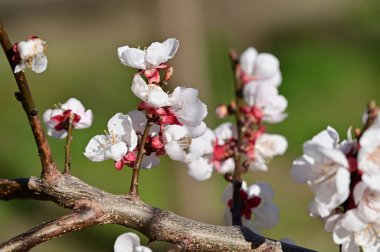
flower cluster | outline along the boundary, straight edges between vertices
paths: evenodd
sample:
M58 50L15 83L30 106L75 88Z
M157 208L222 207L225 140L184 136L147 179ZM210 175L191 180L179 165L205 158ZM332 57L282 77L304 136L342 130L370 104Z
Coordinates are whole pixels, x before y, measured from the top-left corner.
M325 230L333 233L333 239L335 243L341 245L344 252L361 250L366 251L380 251L380 245L380 157L380 125L378 117L373 124L356 139L352 139L350 132L348 140L340 142L338 134L333 128L329 127L304 144L304 155L293 162L292 175L298 182L309 184L316 195L309 207L311 215L322 218L326 223Z
M31 36L25 41L21 41L13 45L13 50L14 54L12 59L16 65L14 71L16 73L25 70L28 66L33 71L37 73L41 73L46 70L47 66L47 59L44 54L46 47L46 42L42 40L36 36Z
M154 42L147 48L142 50L125 46L118 48L118 55L121 63L130 67L137 68L138 72L134 75L131 88L133 93L143 101L138 106L138 111L133 111L125 115L119 113L110 119L108 126L108 132L104 135L99 135L90 140L84 153L91 161L102 161L108 159L114 160L116 169L120 169L125 165L135 167L139 149L143 144L144 156L140 166L144 168L150 168L160 163L158 157L167 154L171 159L187 163L190 157L188 151L192 140L203 135L207 128L203 121L207 114L207 106L199 100L197 90L192 88L176 87L171 94L163 90L163 84L167 83L173 73L173 68L166 62L175 55L179 45L178 39L170 38L162 43ZM142 143L144 137L146 141Z

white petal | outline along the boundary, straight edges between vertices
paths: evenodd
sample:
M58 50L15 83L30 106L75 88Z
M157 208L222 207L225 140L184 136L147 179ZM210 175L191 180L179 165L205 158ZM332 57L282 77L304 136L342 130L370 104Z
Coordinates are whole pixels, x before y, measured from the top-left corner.
M149 63L153 65L153 67L159 66L160 64L165 62L169 59L173 57L176 52L178 48L179 44L178 40L171 38L162 43L156 42L153 43L148 47L147 52L146 58Z
M305 155L302 156L293 161L293 164L291 172L293 179L300 183L305 183L311 179L312 167L313 162L314 164L314 160L309 157Z
M187 126L196 126L200 124L207 115L207 106L199 100L198 95L198 90L191 88L185 88L181 87L180 90L180 94L178 97L178 88L174 91L172 95L170 96L171 106L173 112L181 123Z
M199 157L205 155L212 154L214 149L215 137L215 135L211 129L207 128L206 133L201 136L197 138L193 138L191 144L189 148L189 152Z
M37 73L41 73L45 71L46 70L48 61L46 56L44 55L40 56L37 56L33 58L33 63L32 61L31 67L32 71L36 72Z
M339 141L339 135L335 129L329 126L328 125L327 129L319 133L315 136L309 141L305 143L305 145L312 144L317 144L322 146L326 148L332 148L336 147Z
M199 125L195 126L185 126L189 133L192 138L198 138L202 136L202 135L206 133L207 128L206 124L202 121Z
M16 64L14 71L14 73L17 73L22 71L26 68L26 64L25 63L21 63L17 65Z
M186 161L186 154L182 148L175 142L174 141L165 145L165 150L169 157L174 160L184 162Z
M63 110L70 110L75 113L79 115L80 115L85 112L85 109L83 105L78 99L74 98L69 98L67 101L60 106Z
M237 132L236 127L231 123L229 121L218 126L214 131L215 134L218 140L219 145L220 144L224 144L225 139L226 140L235 139L237 138Z
M342 218L343 214L334 214L330 216L325 220L325 231L329 232L333 232L334 228L338 221Z
M119 236L118 237L115 242L114 247L114 252L153 252L150 248L143 246L140 245L140 240L138 236L136 234L129 232L130 233L125 233Z
M280 71L279 68L279 61L274 55L267 53L260 53L257 57L254 72L255 77L260 78L266 78L272 76L276 74Z
M272 228L278 224L279 218L279 210L277 206L271 203L264 206L255 208L253 209L253 213L254 217L253 220L257 226L264 228Z
M253 75L253 72L255 64L257 54L257 50L255 48L251 47L249 47L242 53L240 57L240 61L241 67L244 72L249 75Z
M89 159L92 161L97 162L105 160L109 158L106 155L106 151L109 146L109 140L108 136L104 135L97 135L91 139L87 145L85 149L84 155Z
M130 48L127 46L123 46L125 47L119 47L118 50L118 55L121 63L127 66L128 66L139 69L146 69L146 63L145 61L146 53L145 51L134 48Z
M167 106L171 106L171 102L169 100L169 95L165 92L164 92L160 86L153 84L147 84L140 75L136 74L134 77L131 88L133 93L138 97L150 105L156 108Z
M271 202L274 196L274 192L270 185L268 183L264 182L259 182L257 183L252 185L248 187L248 195L250 198L254 196L259 196L262 200L261 204L265 204Z
M223 162L222 162L221 166L219 170L216 171L223 174L230 172L233 172L235 167L235 162L233 158L228 158L228 159Z
M111 159L115 161L120 161L123 157L128 151L128 148L125 142L118 142L118 143L110 145L110 147L106 150L105 155L106 159Z
M75 126L76 129L82 129L90 127L92 124L94 115L93 114L92 110L87 110L86 112L81 115L81 119L80 120Z
M199 181L203 181L211 177L213 170L213 166L211 162L209 162L209 160L204 158L201 158L197 159L188 164L188 172L190 176Z
M129 116L128 115L124 115L121 113L116 113L108 122L108 130L111 137L116 136L128 146L130 150L133 150L137 145L137 136L135 132L132 127L132 122Z
M144 155L144 156L141 163L141 167L146 169L150 169L155 166L158 166L160 163L160 159L154 154L152 154L148 156Z

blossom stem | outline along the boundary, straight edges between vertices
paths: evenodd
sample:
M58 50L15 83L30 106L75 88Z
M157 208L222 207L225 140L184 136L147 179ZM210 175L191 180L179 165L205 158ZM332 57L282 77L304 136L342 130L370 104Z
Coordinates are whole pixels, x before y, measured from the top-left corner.
M65 148L65 168L63 173L66 174L70 174L71 162L71 147L73 126L73 122L75 115L76 114L71 113L69 118L68 119L67 138Z
M38 116L38 111L36 107L27 81L25 76L22 71L17 73L13 73L15 79L18 86L19 91L15 93L16 95L16 99L20 101L26 114L32 130L34 136L42 166L42 172L41 176L46 179L53 177L59 174L54 161L51 154L51 150L49 145L40 120ZM13 72L16 65L12 58L14 54L12 48L12 44L5 29L3 24L0 22L0 42L5 53L12 70Z
M241 212L241 208L240 191L242 184L241 173L242 175L241 163L240 148L242 147L244 138L244 120L240 108L244 102L242 94L242 88L243 84L240 77L241 75L241 68L238 55L236 51L231 50L229 54L232 65L232 69L234 74L235 92L235 101L236 107L235 112L235 116L237 127L238 140L234 152L234 158L235 166L232 183L233 183L233 206L231 210L232 212L232 221L233 225L242 226Z
M148 119L142 136L139 145L139 147L136 162L134 167L133 170L131 183L128 195L132 200L134 200L138 199L139 195L138 194L138 183L139 173L141 165L142 160L145 153L145 145L150 129L152 125L152 121Z

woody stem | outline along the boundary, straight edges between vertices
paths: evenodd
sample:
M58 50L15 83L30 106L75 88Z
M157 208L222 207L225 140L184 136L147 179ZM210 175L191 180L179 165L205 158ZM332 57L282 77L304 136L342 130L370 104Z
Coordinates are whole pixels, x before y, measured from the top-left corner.
M240 77L241 75L241 68L238 55L233 49L230 53L230 60L232 64L232 69L234 74L235 92L235 101L236 105L235 116L237 128L237 132L238 136L237 143L234 152L234 157L235 167L233 175L233 206L231 210L232 212L232 221L233 225L242 226L241 212L241 208L240 191L242 184L241 174L242 174L241 160L240 149L242 147L244 138L244 119L240 109L244 102L242 94L242 90L243 84Z
M66 139L65 152L65 168L63 173L66 174L70 174L71 162L71 146L72 138L73 122L75 114L72 113L68 119L67 140Z
M133 169L132 178L130 187L128 195L131 199L135 200L139 198L138 191L138 183L139 173L141 165L142 160L145 153L145 145L150 129L152 125L152 122L148 119L142 136L140 141L139 146L136 163Z

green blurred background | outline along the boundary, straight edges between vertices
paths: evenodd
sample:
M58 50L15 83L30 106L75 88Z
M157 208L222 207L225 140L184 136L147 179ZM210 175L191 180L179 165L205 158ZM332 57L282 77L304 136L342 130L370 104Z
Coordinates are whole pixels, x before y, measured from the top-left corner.
M38 107L41 112L73 96L78 98L96 114L93 128L74 132L73 159L73 174L88 183L115 194L124 194L128 191L131 172L127 167L121 171L114 170L112 162L92 163L81 154L90 138L104 131L108 119L116 112L127 112L134 109L138 101L130 92L133 70L120 64L116 54L117 47L122 45L147 46L153 41L162 41L169 37L179 38L180 48L171 64L175 67L175 76L172 84L199 88L201 98L209 107L208 126L215 128L219 123L213 113L215 106L232 98L232 78L227 53L231 47L241 52L250 45L262 52L271 52L280 59L284 79L279 91L289 99L288 118L282 123L268 127L268 131L282 134L288 139L289 147L285 155L277 158L271 163L269 172L250 174L247 178L248 183L264 180L271 183L276 193L274 201L280 208L280 223L276 228L263 232L267 236L278 239L286 237L300 245L320 251L339 251L332 241L331 234L325 233L322 222L309 217L307 207L313 196L308 186L294 183L290 175L292 160L301 155L303 142L329 125L335 127L344 139L348 126L361 126L361 116L368 101L372 99L380 100L379 72L380 60L380 2L376 0L359 1L335 0L330 1L264 0L244 0L238 1L218 0L200 1L166 0L162 1L102 0L0 0L0 18L4 23L13 42L26 39L30 35L37 35L48 42L48 70L42 74L26 73ZM141 198L149 204L170 210L182 216L209 223L223 224L223 207L220 199L222 191L226 184L220 174L205 182L194 181L188 175L185 167L165 159L160 167L142 172L140 182ZM10 178L36 176L40 171L36 148L23 111L14 97L16 86L4 54L0 52L0 140L0 178ZM68 212L52 203L24 200L6 202L0 201L0 243L40 223ZM108 225L66 235L37 247L32 251L111 251L115 238L127 229L113 225ZM61 168L63 163L64 141L50 139L55 159ZM169 245L155 242L151 244L154 251L166 251Z

